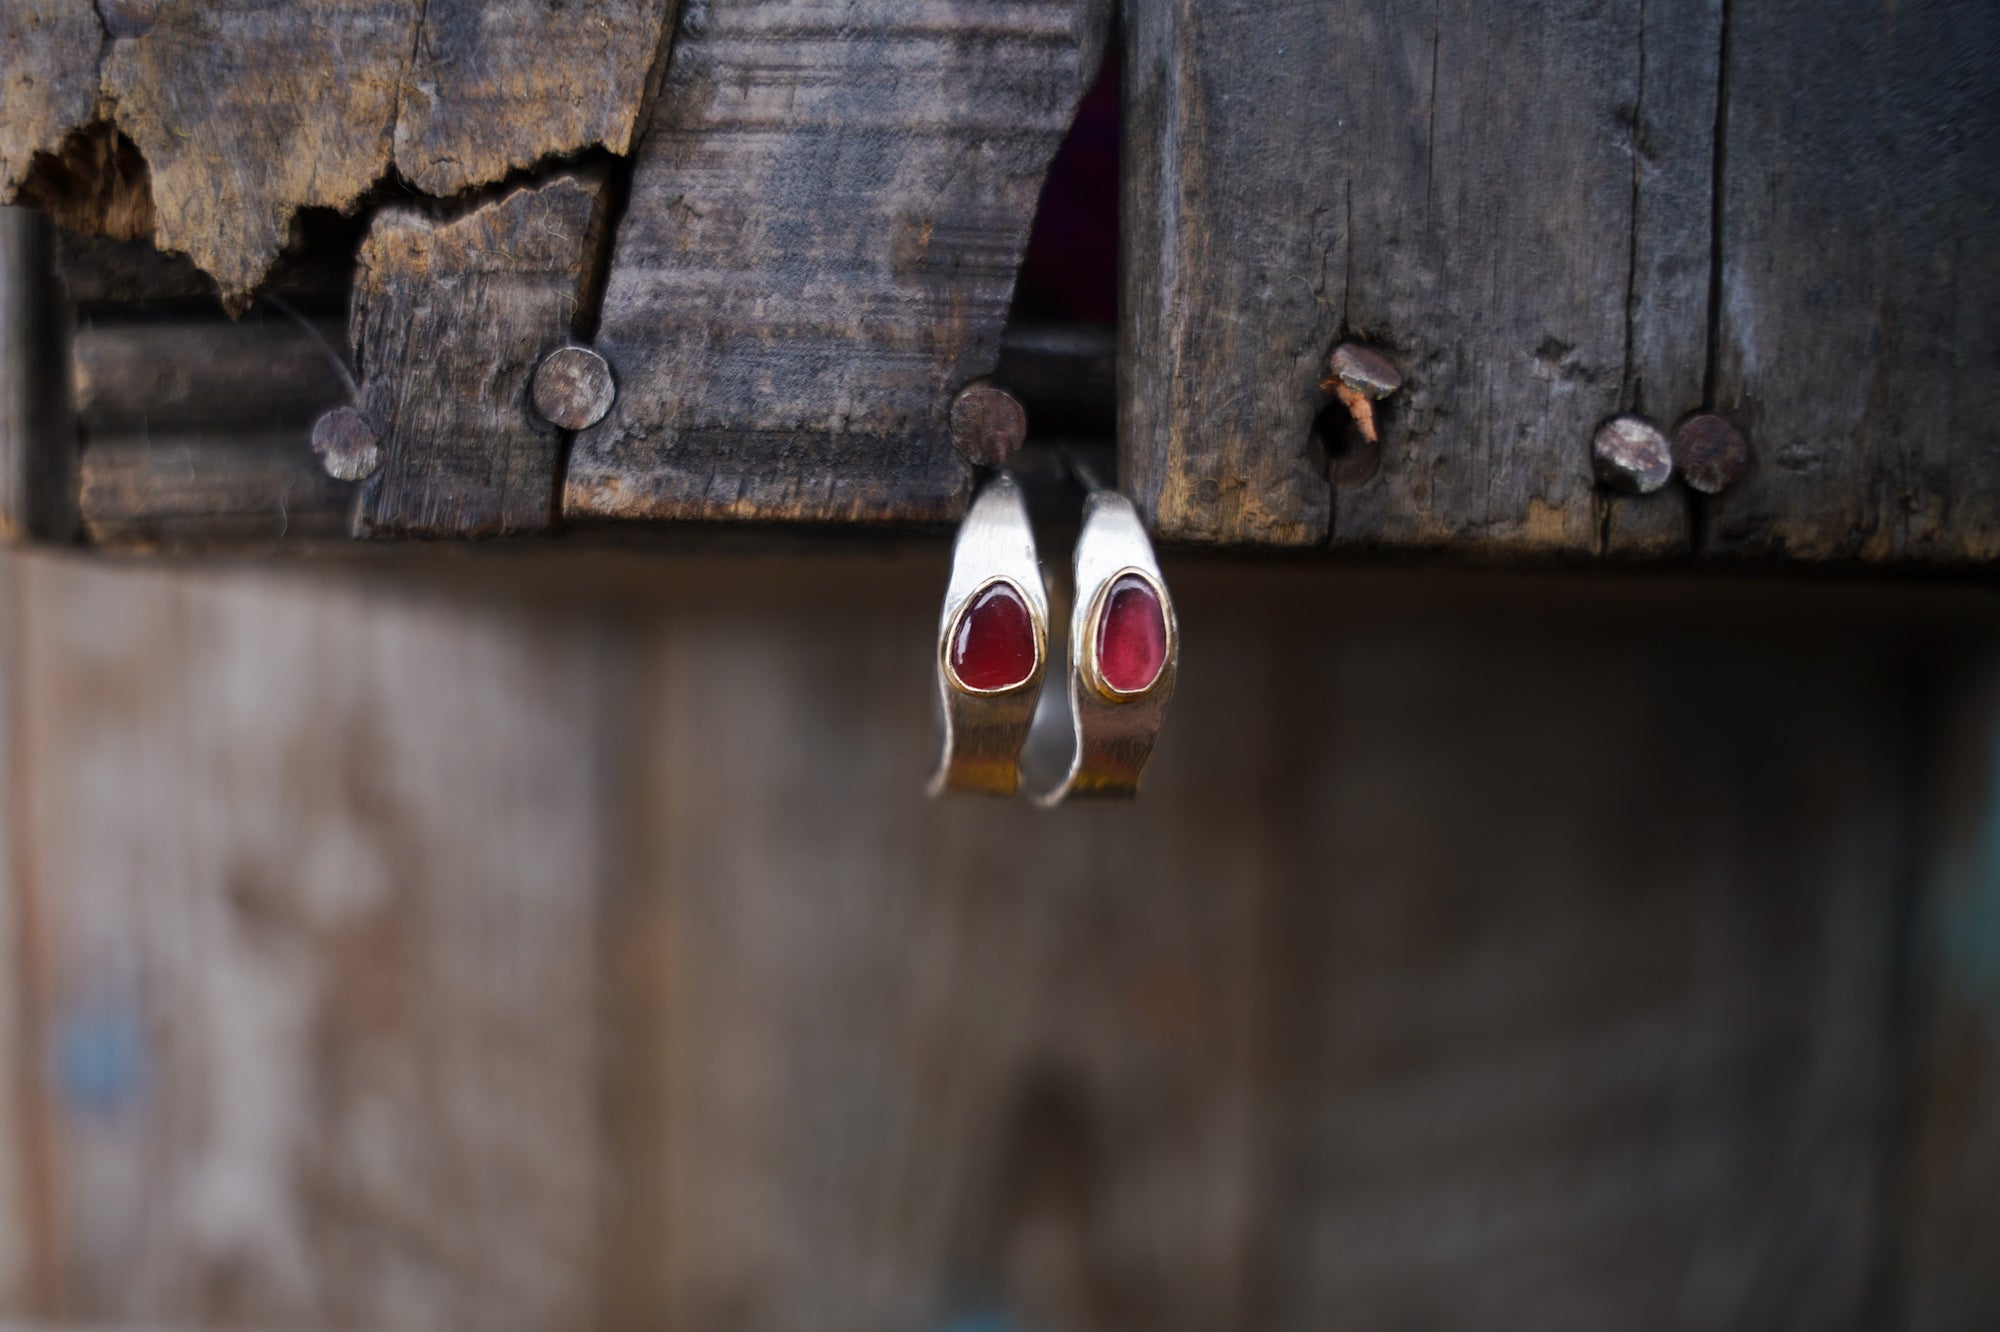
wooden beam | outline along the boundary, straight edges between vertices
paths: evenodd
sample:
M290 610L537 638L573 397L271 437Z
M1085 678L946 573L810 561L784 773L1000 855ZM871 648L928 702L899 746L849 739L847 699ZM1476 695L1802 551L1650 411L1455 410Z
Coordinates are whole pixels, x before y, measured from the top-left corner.
M1712 108L1711 3L1655 4L1643 22L1638 0L1551 14L1534 23L1468 0L1423 10L1353 1L1267 12L1202 0L1135 6L1127 37L1122 456L1128 487L1164 537L1205 543L1590 554L1600 545L1588 443L1597 422L1636 403L1665 416L1699 405L1701 303L1705 295ZM1327 356L1343 337L1380 345L1402 369L1404 389L1382 405L1381 465L1335 491L1326 475ZM1672 493L1619 507L1642 549L1672 550L1685 520L1638 516L1639 508L1680 511L1685 501Z
M960 384L991 371L1043 175L1099 62L1110 14L1106 0L971 3L923 15L891 0L864 0L832 14L808 0L709 0L686 11L635 171L630 204L618 232L597 341L621 383L612 415L579 437L569 464L563 511L573 519L692 518L936 522L956 517L966 501L971 471L948 442L948 404Z
M594 252L601 179L566 175L536 187L517 190L443 223L414 210L390 209L377 214L359 261L350 337L363 367L361 407L382 444L385 462L369 487L361 521L365 534L474 537L546 531L555 518L561 432L535 412L529 390L540 358L574 338Z
M579 6L552 5L534 0L424 0L421 33L402 83L395 137L395 157L400 174L422 192L447 197L531 167L548 158L599 146L622 155L631 149L640 121L648 77L659 57L677 0L623 0Z
M7 68L0 76L0 205L11 201L19 186L29 177L36 154L56 152L70 132L90 119L98 97L98 58L107 38L93 0L10 0L0 11L0 50L7 52Z
M1728 26L1714 401L1748 432L1752 463L1743 483L1709 502L1704 550L1721 555L1825 561L1901 561L1988 565L2000 554L2000 309L1988 294L2000 289L2000 103L1990 95L2000 13L1993 5L1930 0L1898 5L1891 20L1876 6L1852 0L1837 5L1736 5Z
M341 322L323 319L304 324L268 307L238 322L209 317L118 320L97 316L79 323L71 355L76 416L86 444L125 436L196 431L212 434L273 432L310 425L325 408L351 400L353 386L341 352L346 336Z
M213 552L266 553L316 543L344 542L352 532L357 486L331 478L310 449L305 428L228 434L193 431L119 436L94 441L81 454L79 500L83 535L95 546L129 552Z
M150 170L159 249L187 251L215 279L229 308L243 310L289 239L293 215L305 206L346 210L389 170L401 75L417 36L420 0L319 0L312 4L269 5L258 0L162 0L148 22L130 38L111 43L103 63L102 89L115 111L116 125L137 147Z
M7 663L23 699L19 753L32 754L49 1056L39 1067L54 1109L60 1313L75 1326L386 1328L421 1323L520 1332L591 1327L604 1174L598 1154L596 943L598 698L593 635L567 634L495 601L407 600L321 577L101 569L81 562L33 561L29 629Z

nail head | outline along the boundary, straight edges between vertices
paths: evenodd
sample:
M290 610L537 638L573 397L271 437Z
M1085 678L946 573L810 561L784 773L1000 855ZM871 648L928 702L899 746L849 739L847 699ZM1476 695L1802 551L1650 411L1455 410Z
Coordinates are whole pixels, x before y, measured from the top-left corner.
M950 433L953 444L967 462L996 468L1006 464L1025 443L1027 424L1026 409L1012 393L992 382L976 381L961 389L954 398L950 413Z
M532 393L535 409L553 425L573 431L593 426L607 414L616 399L616 385L607 361L592 348L568 345L552 352L540 363L533 378Z
M1698 412L1689 415L1676 426L1672 441L1672 457L1683 479L1690 488L1705 494L1717 494L1734 484L1746 470L1749 458L1747 439L1727 418L1711 412Z
M1402 377L1391 360L1380 351L1357 343L1343 342L1329 356L1329 369L1333 378L1346 387L1370 399L1379 400L1397 391L1402 386Z
M1605 485L1628 493L1648 494L1659 490L1673 475L1673 458L1670 443L1657 426L1641 417L1627 414L1610 418L1599 427L1593 439L1593 459L1596 476Z
M378 471L383 460L376 434L353 406L342 406L330 410L320 416L311 429L310 443L324 470L336 479L351 482L364 480Z

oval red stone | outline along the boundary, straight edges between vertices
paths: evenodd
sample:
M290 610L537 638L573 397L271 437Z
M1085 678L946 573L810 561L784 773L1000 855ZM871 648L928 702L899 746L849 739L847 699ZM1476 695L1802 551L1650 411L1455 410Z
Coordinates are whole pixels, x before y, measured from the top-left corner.
M967 688L985 691L1008 689L1026 682L1035 672L1037 652L1032 618L1024 597L1014 585L1001 580L981 589L961 613L950 642L950 664L954 677Z
M1108 591L1099 622L1096 646L1097 675L1112 689L1129 695L1147 690L1157 681L1166 662L1167 636L1164 610L1157 594L1145 580L1130 573L1119 578Z

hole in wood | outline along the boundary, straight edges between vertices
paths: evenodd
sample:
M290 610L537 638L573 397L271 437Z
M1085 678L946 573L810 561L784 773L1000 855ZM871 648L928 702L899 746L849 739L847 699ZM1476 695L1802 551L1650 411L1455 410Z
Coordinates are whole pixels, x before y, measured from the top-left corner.
M1378 472L1382 457L1381 437L1385 422L1385 403L1372 403L1377 428L1372 439L1364 433L1346 404L1336 399L1326 403L1314 416L1309 429L1310 443L1325 452L1328 480L1337 487L1355 486L1370 480Z

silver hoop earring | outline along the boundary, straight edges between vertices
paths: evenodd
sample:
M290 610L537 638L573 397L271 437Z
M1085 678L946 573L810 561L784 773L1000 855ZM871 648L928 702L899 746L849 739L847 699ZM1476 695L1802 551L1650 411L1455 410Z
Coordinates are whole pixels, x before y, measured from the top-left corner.
M1087 501L1074 559L1074 600L1068 623L1068 709L1046 697L1030 746L1031 783L1038 788L1037 803L1047 808L1080 797L1130 798L1136 794L1176 683L1179 641L1175 612L1140 516L1129 500L1114 491L1094 487Z
M1024 498L1018 485L1004 472L982 488L963 520L955 543L952 572L941 615L936 657L937 695L941 717L942 751L929 793L958 792L1013 795L1020 784L1020 756L1036 711L1047 655L1049 607Z

